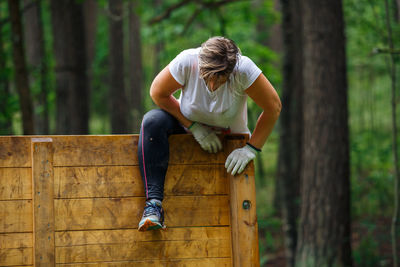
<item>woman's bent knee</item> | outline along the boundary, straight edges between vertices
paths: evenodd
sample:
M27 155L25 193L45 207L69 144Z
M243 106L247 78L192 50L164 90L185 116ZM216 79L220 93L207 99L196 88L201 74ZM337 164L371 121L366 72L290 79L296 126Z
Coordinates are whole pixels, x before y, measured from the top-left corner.
M160 109L153 109L146 113L143 118L142 125L141 127L145 129L158 131L163 130L168 130L168 129L171 124L171 120L175 120L175 118L165 111Z

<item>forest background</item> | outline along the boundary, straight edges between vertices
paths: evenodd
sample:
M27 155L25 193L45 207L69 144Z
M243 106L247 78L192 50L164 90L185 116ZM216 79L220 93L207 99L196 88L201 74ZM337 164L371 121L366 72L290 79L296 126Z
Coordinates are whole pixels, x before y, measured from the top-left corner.
M302 62L292 60L294 46L301 51L308 32L302 30L301 10L311 10L311 17L319 12L319 7L330 1L241 0L153 0L145 1L99 0L61 1L0 0L0 135L40 134L92 134L137 133L141 118L145 112L155 107L148 94L152 78L183 49L197 47L209 37L219 35L229 37L237 43L243 54L251 58L263 71L281 96L284 111L289 109L288 96L293 89L287 80L291 72L304 70ZM347 79L339 92L347 97L344 108L348 110L347 120L335 126L348 131L348 147L349 179L350 210L348 214L351 228L352 263L356 266L393 266L391 226L393 213L395 209L396 169L394 162L393 113L393 103L397 103L399 87L395 79L398 74L400 39L400 0L344 0L338 1L340 14L332 14L332 24L344 22L346 67L341 71ZM260 261L262 266L290 266L296 252L297 233L290 233L289 225L296 227L305 220L300 215L300 181L295 183L291 222L285 209L285 183L281 183L284 153L289 153L301 167L300 151L294 148L285 152L285 133L295 113L307 118L307 111L300 106L279 121L263 150L256 160L257 208L260 245ZM260 109L249 100L249 127L253 130ZM296 32L303 36L297 46L287 42L297 38ZM329 31L330 23L318 25L320 32ZM328 57L318 68L329 69L330 61ZM303 136L307 124L299 124L299 137ZM299 95L298 91L292 98L292 104ZM304 4L308 9L295 9ZM325 104L335 106L334 100Z

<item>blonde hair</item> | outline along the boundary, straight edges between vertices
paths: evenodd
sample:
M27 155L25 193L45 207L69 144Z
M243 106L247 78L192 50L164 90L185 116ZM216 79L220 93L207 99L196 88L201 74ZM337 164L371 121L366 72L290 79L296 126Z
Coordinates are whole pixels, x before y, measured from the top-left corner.
M207 81L215 77L223 76L228 77L233 71L235 67L239 57L241 53L240 50L234 42L234 41L224 37L216 36L217 37L212 37L202 44L199 56L200 77Z

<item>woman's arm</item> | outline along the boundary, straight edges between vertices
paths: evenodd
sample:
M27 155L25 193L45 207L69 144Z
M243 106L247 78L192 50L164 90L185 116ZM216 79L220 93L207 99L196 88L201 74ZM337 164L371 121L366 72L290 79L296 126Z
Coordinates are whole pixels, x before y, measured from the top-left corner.
M276 122L280 114L281 108L282 107L281 102L277 93L271 84L266 77L262 73L259 76L249 88L245 90L245 91L256 104L264 110L260 115L257 121L256 126L250 138L249 143L255 147L261 149L265 143L268 137L271 133Z
M167 65L155 78L152 83L150 90L150 95L155 104L172 115L184 126L188 128L193 122L184 117L180 110L179 102L176 99L172 94L177 90L183 87L173 77L170 72Z
M189 129L189 128L197 142L198 142L203 149L211 153L215 153L222 149L222 145L218 137L212 130L197 123L194 123L185 117L183 115L180 110L180 106L179 103L172 94L178 89L182 87L173 77L169 70L168 65L159 73L153 81L150 90L150 95L153 100L158 106L172 115L184 126Z

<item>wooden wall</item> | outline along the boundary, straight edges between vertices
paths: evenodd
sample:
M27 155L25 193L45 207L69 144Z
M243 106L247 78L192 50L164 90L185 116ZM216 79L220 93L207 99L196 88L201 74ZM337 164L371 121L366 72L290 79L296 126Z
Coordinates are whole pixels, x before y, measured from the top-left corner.
M144 191L137 160L138 135L114 135L110 136L47 136L42 138L34 137L0 137L0 266L60 266L205 266L258 266L258 244L255 208L254 165L250 164L242 175L233 177L227 174L224 167L225 158L230 151L244 144L244 136L224 136L224 151L217 154L209 154L201 150L190 135L176 135L171 137L170 161L166 179L164 203L166 231L137 232L137 227L145 204Z

